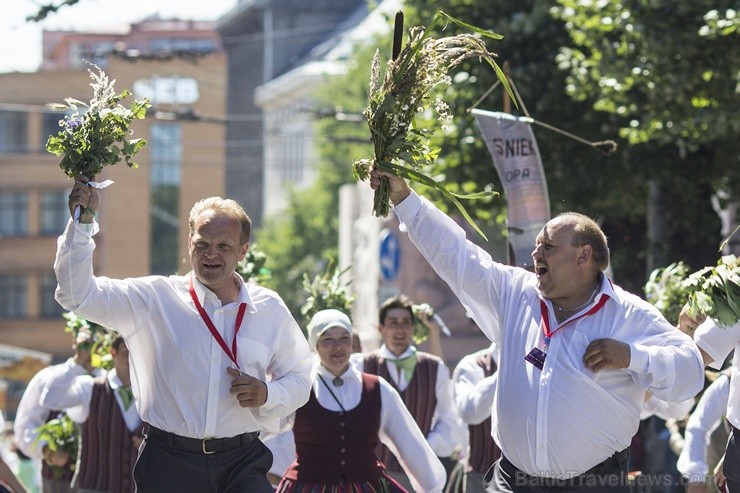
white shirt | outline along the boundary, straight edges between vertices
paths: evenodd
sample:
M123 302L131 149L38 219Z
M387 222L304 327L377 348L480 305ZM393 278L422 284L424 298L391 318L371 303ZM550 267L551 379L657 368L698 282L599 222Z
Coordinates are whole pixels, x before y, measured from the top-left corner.
M638 426L645 390L664 400L683 400L693 396L703 387L703 364L698 350L690 338L676 329L650 304L612 284L603 276L599 294L591 305L561 324L557 324L551 302L539 295L535 274L524 269L494 262L489 253L466 240L464 230L425 199L413 193L394 208L410 238L438 274L450 285L479 327L501 349L497 388L492 419L494 438L507 458L517 467L530 475L566 478L578 475L629 446ZM584 366L582 358L589 343L597 338L612 338L629 344L631 355L629 368L595 373ZM541 300L545 303L553 335L542 371L524 359L534 347L543 347ZM577 318L587 312L603 296L610 297L600 310L589 316Z
M424 438L415 421L406 408L397 391L382 377L378 377L380 386L381 407L379 435L380 441L385 444L398 459L416 491L428 493L442 493L446 479L445 469ZM362 388L361 373L352 366L342 375L343 385L337 387L332 384L334 377L324 366L320 365L313 369L313 390L320 405L324 408L334 412L341 412L341 407L316 375L321 375L346 411L352 410L360 403ZM281 451L295 457L295 444L293 441L292 449ZM289 421L285 429L289 429L291 421Z
M42 405L54 409L65 409L72 420L77 423L84 423L89 417L94 384L94 378L88 375L72 377L65 375L58 375L46 385L41 397ZM108 382L114 393L116 401L129 431L135 431L141 424L141 419L133 403L126 409L117 390L124 385L113 368L107 375Z
M677 469L692 483L703 483L708 472L707 455L711 434L721 423L727 409L730 387L730 380L727 375L720 374L714 382L706 389L689 419L686 426L684 438L684 444L677 462Z
M717 325L715 321L709 318L697 328L694 335L694 339L698 347L707 353L714 360L709 366L716 369L720 369L730 352L735 349L732 368L732 374L730 382L730 390L726 415L729 422L736 428L740 428L740 381L740 321L729 327Z
M188 289L190 276L153 276L120 280L93 276L92 256L95 245L91 237L98 228L70 223L59 239L55 270L59 284L55 297L62 306L91 321L116 330L125 338L130 354L132 389L141 418L155 427L180 435L194 438L229 437L247 432L277 430L280 420L305 403L309 395L311 358L306 340L284 303L276 293L265 288L246 283L235 273L235 279L240 284L239 301L222 306L216 295L195 279L194 285L198 299L230 348L233 339L236 316L240 303L246 303L247 309L236 339L238 348L237 360L241 371L267 383L268 401L260 408L242 408L230 390L232 378L225 369L236 366L217 342L199 315Z
M34 459L40 459L44 456L42 451L45 441L36 441L38 434L35 430L46 422L50 410L61 410L63 407L49 408L41 405L40 400L45 384L54 378L56 374L67 374L73 377L87 374L87 370L82 366L75 363L71 357L66 362L42 369L32 377L24 392L19 404L14 422L14 433L19 449L27 456Z
M681 420L686 419L696 403L695 398L692 398L676 402L669 402L652 396L646 400L641 411L640 419L643 420L655 415L664 420L672 419Z
M496 391L496 385L499 373L495 372L490 376L485 376L484 371L477 362L479 352L464 356L455 368L452 376L454 399L455 404L463 421L469 425L478 425L491 416L492 408ZM493 362L498 365L497 347L495 343L485 350L491 353Z
M437 367L437 373L435 387L435 394L437 403L433 413L430 431L426 436L427 442L438 457L448 457L456 451L466 450L468 443L468 431L461 419L452 401L452 386L450 378L450 373L444 362L440 361ZM410 346L400 356L396 356L383 344L379 350L380 357L384 358L389 370L390 377L402 393L408 385L404 371L399 372L393 360L411 356L416 350L415 346ZM349 362L360 371L364 371L364 355L360 353L353 353Z

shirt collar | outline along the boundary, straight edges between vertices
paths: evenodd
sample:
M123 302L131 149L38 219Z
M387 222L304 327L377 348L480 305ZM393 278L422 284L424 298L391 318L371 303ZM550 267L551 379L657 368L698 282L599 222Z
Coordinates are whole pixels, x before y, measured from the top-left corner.
M417 349L413 345L409 345L409 346L401 355L397 356L389 350L384 343L379 350L379 356L383 357L384 359L389 360L401 359L412 355L416 353Z
M241 276L234 272L234 278L240 287L238 300L237 303L243 303L247 304L248 310L251 312L256 312L256 308L249 292L248 285ZM193 280L193 285L197 296L202 305L205 306L204 303L206 296L211 296L215 297L215 294L211 291L203 284L199 280L192 270L189 275ZM189 279L185 282L189 283Z
M107 379L110 385L113 390L117 390L119 388L124 386L124 385L120 378L117 374L115 367L109 371L107 375Z
M335 375L331 373L328 369L319 363L319 364L315 366L313 370L315 374L320 375L328 382L329 382L335 378ZM350 363L348 368L340 377L345 381L353 379L360 380L360 372Z

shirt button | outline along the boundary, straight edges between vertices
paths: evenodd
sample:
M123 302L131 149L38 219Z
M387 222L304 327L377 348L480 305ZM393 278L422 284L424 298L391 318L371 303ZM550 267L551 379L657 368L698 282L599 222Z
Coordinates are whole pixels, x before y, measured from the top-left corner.
M340 438L342 440L346 439L345 438L345 435L341 435Z
M346 463L343 459L341 462L340 460L340 465L344 466Z
M342 421L340 424L340 427L344 427L345 425L344 421L343 423Z
M345 453L346 451L346 449L345 448L341 448L341 453Z

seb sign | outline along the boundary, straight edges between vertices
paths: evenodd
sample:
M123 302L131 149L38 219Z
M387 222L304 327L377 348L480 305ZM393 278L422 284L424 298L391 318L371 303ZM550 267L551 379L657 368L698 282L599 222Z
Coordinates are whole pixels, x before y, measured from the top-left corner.
M197 81L191 78L171 77L154 77L147 79L140 79L133 83L133 91L137 98L142 98L146 97L153 105L170 104L191 104L197 102L199 98L199 89Z

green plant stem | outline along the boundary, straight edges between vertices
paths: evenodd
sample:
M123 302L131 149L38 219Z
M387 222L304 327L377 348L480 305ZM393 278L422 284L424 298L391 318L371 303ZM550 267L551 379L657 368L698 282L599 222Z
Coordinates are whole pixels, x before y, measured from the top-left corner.
M387 217L390 211L390 186L388 177L384 176L381 176L379 186L374 195L374 201L373 212L376 217Z

